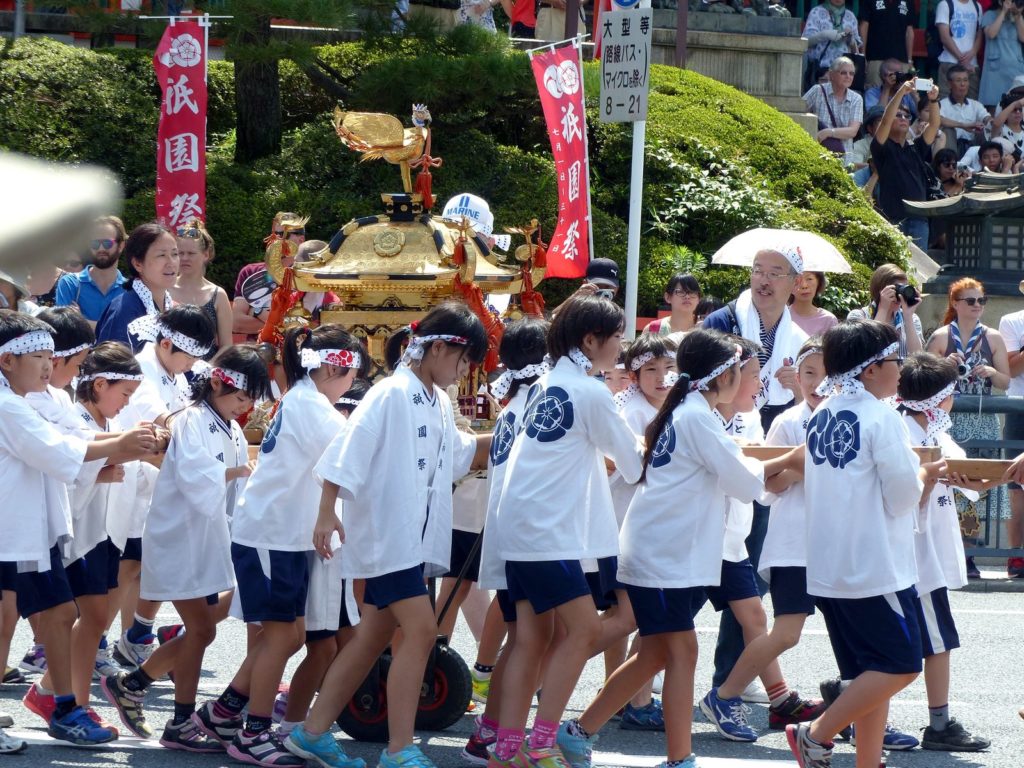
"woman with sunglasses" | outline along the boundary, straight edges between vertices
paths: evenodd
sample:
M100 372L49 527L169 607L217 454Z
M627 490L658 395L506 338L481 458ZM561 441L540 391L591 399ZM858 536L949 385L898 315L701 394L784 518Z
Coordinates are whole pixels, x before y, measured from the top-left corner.
M664 336L677 332L688 331L695 327L697 322L696 309L702 297L702 293L697 279L689 273L676 273L669 281L664 292L664 300L671 312L670 316L657 319L647 325L644 332Z
M993 387L1006 390L1010 381L1008 357L1005 343L997 329L986 327L981 321L987 301L982 283L972 278L963 278L951 284L948 295L948 303L942 326L934 332L927 345L927 351L949 358L958 366L960 374L955 392L960 394L991 395ZM953 424L949 434L959 443L969 440L1001 440L1001 430L997 415L993 413L980 413L976 412L954 412L951 416ZM978 516L973 504L957 493L956 498L961 520L961 531L966 539L973 539L979 532ZM967 558L968 577L981 577L971 558ZM983 448L978 453L980 458L999 458L995 455L986 456ZM1006 516L1000 508L999 518Z
M230 345L232 329L232 311L231 304L225 291L205 277L207 265L214 259L214 241L200 219L192 219L176 231L179 260L179 272L176 282L170 290L172 298L176 304L191 304L201 307L215 325L217 332L217 347Z

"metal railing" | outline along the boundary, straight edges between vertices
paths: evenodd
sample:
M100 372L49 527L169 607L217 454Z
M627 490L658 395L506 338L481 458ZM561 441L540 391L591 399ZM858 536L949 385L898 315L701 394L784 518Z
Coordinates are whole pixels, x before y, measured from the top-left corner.
M988 491L983 504L979 506L979 520L981 528L976 538L977 544L971 548L965 541L965 552L969 556L1010 557L1021 550L1011 550L1005 541L1004 520L1000 516L1000 510L1005 506L1009 509L1008 486L1002 485ZM1024 397L997 395L958 395L954 401L953 413L975 413L1004 415L1011 413L1024 413ZM1024 440L975 440L962 441L960 445L971 458L991 458L1012 459L1024 450Z

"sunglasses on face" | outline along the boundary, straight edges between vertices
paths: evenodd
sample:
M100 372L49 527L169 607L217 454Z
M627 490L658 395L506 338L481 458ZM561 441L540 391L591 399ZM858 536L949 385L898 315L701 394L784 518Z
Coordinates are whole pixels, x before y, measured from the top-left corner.
M975 306L976 304L980 306L985 306L988 301L988 297L966 297L959 300L965 302L969 306Z
M900 111L898 111L895 116L900 119L910 120L910 114L906 112Z
M95 239L90 242L90 248L93 250L98 250L101 248L108 250L112 249L118 241L111 239Z
M202 239L202 234L196 227L183 227L177 229L177 236L179 237L191 239Z
M941 168L942 167L955 167L956 165L956 161L954 160L950 160L952 161L948 161L940 163Z

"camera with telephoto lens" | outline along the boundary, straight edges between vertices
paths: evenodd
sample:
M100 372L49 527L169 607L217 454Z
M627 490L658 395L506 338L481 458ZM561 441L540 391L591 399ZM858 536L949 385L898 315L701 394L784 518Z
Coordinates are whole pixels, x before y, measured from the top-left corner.
M895 294L897 298L902 297L908 306L913 306L920 302L920 295L918 291L913 285L905 284L894 284Z

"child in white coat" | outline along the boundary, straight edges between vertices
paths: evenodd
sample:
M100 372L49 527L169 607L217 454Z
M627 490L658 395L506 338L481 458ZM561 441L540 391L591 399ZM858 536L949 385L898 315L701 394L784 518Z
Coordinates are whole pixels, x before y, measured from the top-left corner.
M251 409L254 400L269 393L269 377L262 360L251 345L222 348L211 364L196 371L195 398L190 406L170 416L171 438L155 487L142 538L143 553L140 595L145 600L172 601L187 630L160 647L131 674L102 678L104 692L133 733L142 731L141 698L150 684L174 669L174 712L159 741L167 748L199 753L224 752L222 743L203 734L192 720L203 654L215 637L217 620L225 613L212 611L222 594L235 588L228 518L242 479L252 474L245 439L236 419Z
M482 467L490 436L478 438L457 430L447 387L460 381L485 355L488 343L481 322L464 303L449 302L434 308L413 327L400 330L389 339L384 355L394 374L372 387L341 434L334 440L315 469L324 486L313 541L323 557L341 556L343 577L366 579L362 617L352 637L332 663L307 721L293 730L284 744L295 756L337 768L361 766L363 761L349 759L328 730L400 626L403 638L393 657L387 679L389 743L380 755L379 767L433 766L413 742L413 727L427 658L435 641L437 626L423 577L443 573L449 566L452 524L452 481L468 472L475 458ZM330 541L336 532L344 541L339 554L334 552ZM342 520L337 517L336 500L343 497ZM409 340L400 365L401 344Z

